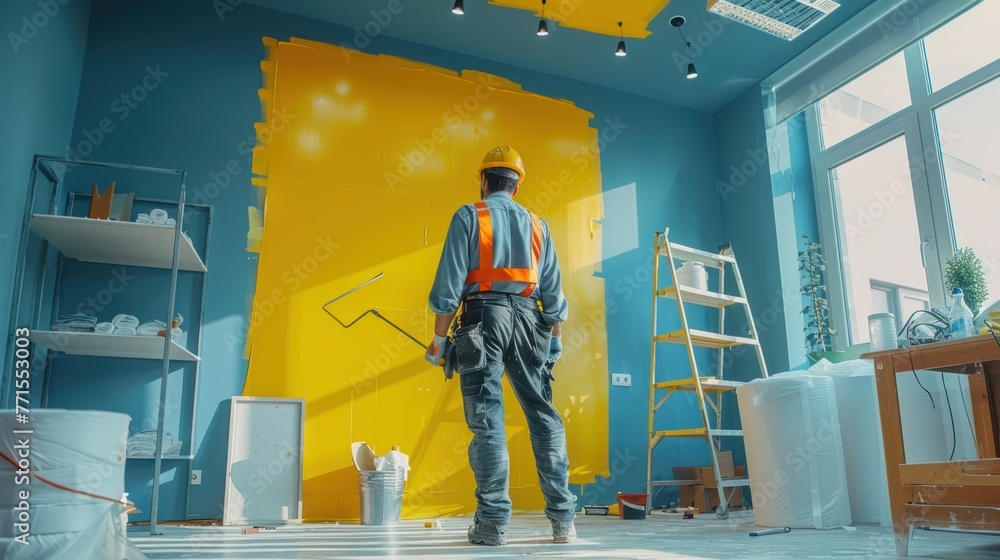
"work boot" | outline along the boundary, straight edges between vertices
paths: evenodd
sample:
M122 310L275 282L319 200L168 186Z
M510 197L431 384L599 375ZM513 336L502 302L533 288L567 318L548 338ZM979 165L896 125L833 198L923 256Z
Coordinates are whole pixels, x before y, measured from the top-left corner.
M558 544L563 543L569 543L575 540L577 536L575 525L573 521L566 522L552 521L553 538L553 542Z
M498 546L506 544L507 540L507 527L496 522L475 519L468 531L468 538L470 543L479 545L492 546Z

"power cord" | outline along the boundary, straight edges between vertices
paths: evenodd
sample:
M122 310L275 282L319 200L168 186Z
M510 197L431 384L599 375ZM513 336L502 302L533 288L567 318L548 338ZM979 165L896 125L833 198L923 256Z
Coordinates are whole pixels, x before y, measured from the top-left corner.
M950 398L948 394L948 390L945 383L944 372L940 374L945 399L947 404L949 418L951 422L952 438L952 449L948 461L953 461L957 447L957 436L954 415L950 402Z
M905 345L901 347L906 353L908 357L910 364L910 370L914 377L916 382L921 389L927 394L929 398L931 403L932 409L936 409L935 403L932 395L922 384L918 376L917 375L909 348Z
M989 319L985 319L985 325L989 331L992 335L999 347L1000 345L1000 336L998 336L997 330L1000 326Z
M947 317L933 310L920 309L912 313L902 327L896 338L905 337L906 344L915 345L946 340L949 329L950 323ZM931 316L936 321L931 323L918 323L914 324L914 318L920 314L926 314ZM924 328L932 332L930 336L922 336L917 331L917 329Z

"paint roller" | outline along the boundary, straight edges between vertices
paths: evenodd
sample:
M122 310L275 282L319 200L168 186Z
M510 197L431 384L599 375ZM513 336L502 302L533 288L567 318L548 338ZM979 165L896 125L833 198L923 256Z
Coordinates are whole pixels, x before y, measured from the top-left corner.
M398 331L423 348L428 346L383 315L374 307L364 312L349 323L344 323L327 308L333 303L349 295L384 276L384 272L381 272L370 279L354 287L325 303L322 307L324 311L340 324L343 328L347 329L358 323L361 319L370 314L388 324ZM450 338L447 338L445 343L444 356L446 356L439 361L439 365L445 368L446 378L450 378L449 371L452 367L450 356L453 354L450 349L452 343Z
M384 276L384 272L381 272L370 279L362 283L339 295L326 303L322 306L323 310L346 329L351 327L369 314L385 322L425 349L427 345L423 343L418 339L384 316L375 308L370 309L364 312L356 318L348 323L344 323L326 307Z

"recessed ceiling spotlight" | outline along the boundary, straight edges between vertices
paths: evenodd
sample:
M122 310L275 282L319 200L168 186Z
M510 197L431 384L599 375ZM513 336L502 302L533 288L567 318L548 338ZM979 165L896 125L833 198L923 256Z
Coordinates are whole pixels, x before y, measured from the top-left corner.
M453 7L452 12L457 15L464 15L464 0L456 0Z

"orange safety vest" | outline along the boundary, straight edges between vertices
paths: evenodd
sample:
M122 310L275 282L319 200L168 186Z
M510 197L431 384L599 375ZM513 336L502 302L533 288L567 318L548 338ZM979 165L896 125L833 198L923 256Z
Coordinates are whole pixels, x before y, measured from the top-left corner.
M532 259L531 268L498 268L493 265L493 226L490 211L485 202L476 202L475 206L477 211L479 235L479 249L480 257L479 268L468 272L466 284L480 283L480 291L491 291L493 282L522 282L530 284L519 295L526 298L532 294L538 282L538 267L542 243L542 233L541 222L537 216L531 213L532 227Z

